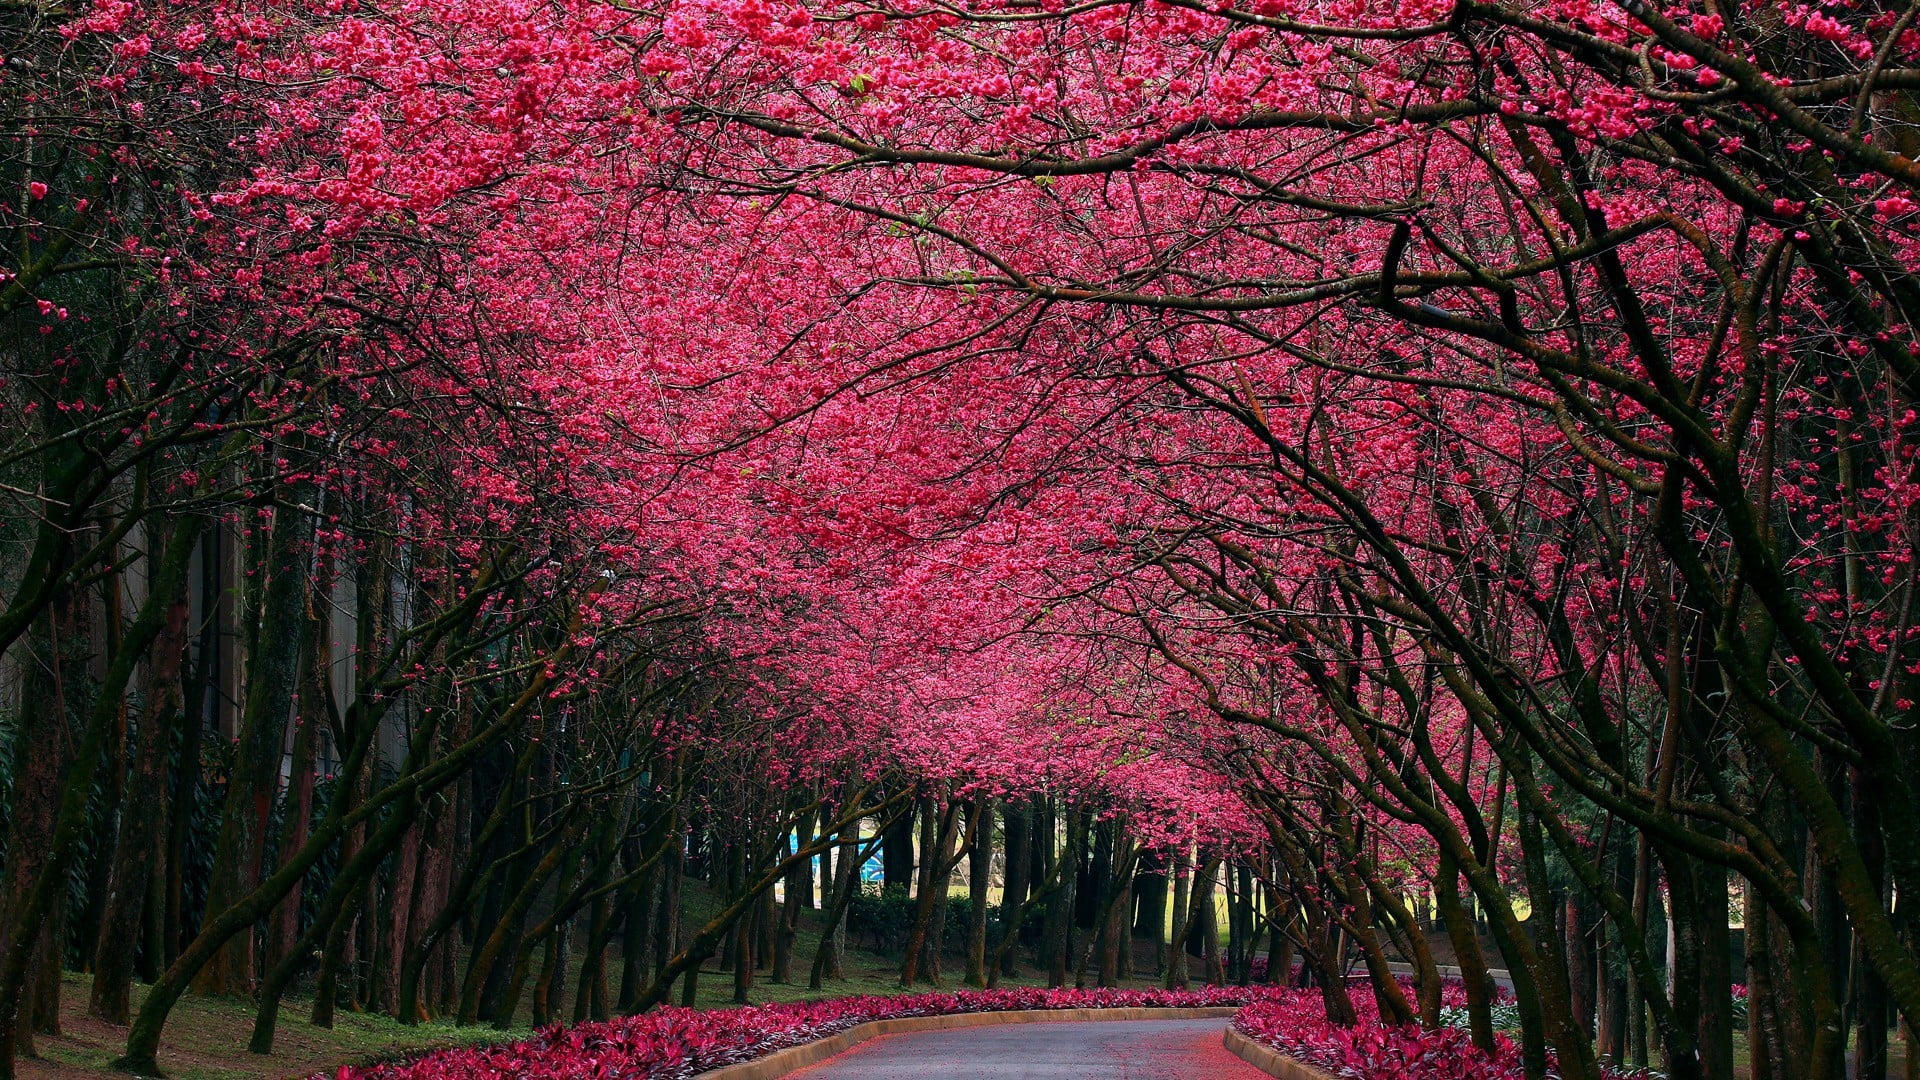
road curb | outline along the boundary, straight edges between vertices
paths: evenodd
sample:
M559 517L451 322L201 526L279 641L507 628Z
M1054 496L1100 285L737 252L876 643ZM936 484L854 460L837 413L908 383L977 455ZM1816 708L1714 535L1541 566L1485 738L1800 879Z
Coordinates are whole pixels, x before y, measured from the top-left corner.
M1231 1017L1239 1011L1238 1007L1182 1008L1134 1007L997 1011L886 1019L861 1023L832 1036L779 1051L757 1059L697 1074L703 1080L774 1080L842 1053L864 1041L886 1035L1010 1024L1085 1021L1213 1019Z
M1274 1049L1243 1034L1230 1025L1223 1036L1224 1045L1227 1050L1269 1075L1284 1080L1337 1080L1332 1074L1283 1055Z

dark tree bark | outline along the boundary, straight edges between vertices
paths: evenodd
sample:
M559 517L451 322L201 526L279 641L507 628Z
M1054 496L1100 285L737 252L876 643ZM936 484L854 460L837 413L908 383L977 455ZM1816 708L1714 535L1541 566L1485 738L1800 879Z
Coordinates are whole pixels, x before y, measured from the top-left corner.
M157 958L158 968L173 965L191 934L186 891L186 859L199 801L202 749L209 713L216 709L219 695L213 689L219 676L219 628L224 597L219 578L220 530L203 531L200 552L200 579L194 586L199 592L202 629L195 646L193 676L183 681L183 724L179 739L178 764L169 789L164 904L161 930L162 952Z
M1175 854L1172 894L1173 922L1166 946L1167 961L1164 966L1164 987L1170 990L1188 988L1188 969L1186 943L1190 905L1189 898L1191 883L1190 856L1183 850Z
M858 835L858 822L853 822L842 828L837 837L841 854L835 861L836 878L833 898L826 911L825 929L811 969L809 985L814 991L822 988L824 978L842 978L840 954L843 950L845 933L844 923L846 911L859 887L859 869L871 856L875 847L883 843L884 830L862 845Z
M71 713L84 678L87 646L83 622L86 597L63 589L29 632L33 658L25 667L14 745L13 786L8 812L9 840L4 876L0 878L0 956L22 951L17 1025L9 1013L0 1012L0 1025L17 1032L19 1053L34 1054L33 1033L46 1031L45 1016L58 1010L58 977L50 989L43 975L49 967L57 972L60 958L54 923L45 917L24 918L33 908L33 893L49 867L63 789L67 782L73 737ZM0 1052L11 1062L10 1047L0 1045Z
M1048 967L1049 987L1066 986L1072 960L1078 872L1088 841L1088 815L1083 811L1069 811L1065 846L1059 855L1059 886L1048 899L1045 942L1042 951Z
M1266 983L1279 986L1290 986L1293 980L1294 946L1291 931L1295 918L1292 900L1277 889L1269 889L1268 906L1269 939Z
M0 938L5 938L4 960L0 962L0 1076L10 1076L23 1023L33 1012L24 998L37 950L57 981L59 958L36 928L46 927L63 890L80 845L94 779L134 670L164 628L166 617L184 583L191 552L202 523L198 516L187 516L178 522L154 566L149 593L132 624L125 631L118 654L111 659L72 755L73 766L58 785L46 855L28 879L22 858L9 859L4 921L0 921Z
M971 811L974 819L968 827L974 839L968 857L969 920L966 947L965 983L969 986L983 989L986 985L986 957L989 896L993 848L992 841L994 802L989 796L982 795L976 798Z
M1461 896L1459 870L1456 862L1443 852L1435 880L1436 898L1440 914L1462 974L1469 1017L1469 1027L1475 1046L1491 1054L1496 1047L1492 1022L1492 981L1479 941L1476 927L1469 917Z
M266 578L246 674L246 693L208 886L207 907L210 912L230 907L255 887L261 875L261 865L276 789L303 633L313 519L309 515L282 509L277 513L262 569ZM215 996L250 991L254 964L252 933L233 936L195 976L194 990ZM310 503L305 484L283 494L282 506Z
M1208 985L1218 985L1224 981L1217 921L1218 915L1216 900L1217 877L1220 865L1217 858L1206 862L1196 876L1193 898L1196 913L1193 921L1200 938L1200 956L1204 963L1205 981Z
M1135 938L1153 942L1154 976L1164 973L1164 946L1170 880L1166 872L1163 854L1151 852L1142 855L1142 870L1136 874L1130 889L1134 907L1131 934Z
M933 985L938 985L940 940L945 921L946 888L954 861L951 851L958 831L960 803L951 801L942 810L932 797L921 800L920 812L922 825L919 876L913 922L904 954L900 980L901 987L911 987L923 974Z
M1000 933L1003 941L1017 941L1020 931L1019 918L1026 905L1032 881L1032 810L1030 802L1023 800L1007 805L1005 816L1005 875L1000 913ZM1001 948L1001 942L995 942L996 951L1003 959L997 974L1012 975L1016 973L1017 948Z
M604 896L590 904L587 922L587 935L581 954L581 962L572 1020L576 1024L592 1020L603 1020L609 1017L609 988L606 974L608 949L615 929L614 897Z
M882 847L882 882L884 889L909 888L913 885L916 866L914 850L915 817L909 813L885 832Z
M656 961L653 977L657 981L664 973L673 956L679 951L681 938L680 914L687 836L685 823L677 823L673 833L674 839L663 861L661 895L657 906L653 948ZM647 992L644 986L635 998L634 1011L639 1009L639 1000Z
M182 698L180 675L187 643L189 606L183 589L170 606L146 671L146 695L138 726L138 741L131 755L132 768L127 782L126 804L137 811L120 815L104 910L93 954L94 979L88 1012L113 1024L127 1024L137 936L141 932L143 908L151 919L155 861L167 823L166 782L174 731Z
M651 973L659 880L663 874L657 865L654 870L636 879L621 896L618 903L624 914L621 935L621 983L616 1009L623 1015L630 1012ZM629 852L629 861L637 861L636 856Z

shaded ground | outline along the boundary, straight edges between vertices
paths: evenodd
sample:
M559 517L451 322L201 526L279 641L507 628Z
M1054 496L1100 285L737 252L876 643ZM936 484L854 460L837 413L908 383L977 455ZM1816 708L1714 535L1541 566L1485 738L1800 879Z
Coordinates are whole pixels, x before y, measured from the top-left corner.
M253 1055L246 1050L255 1015L251 1002L236 998L206 998L188 995L176 1006L165 1031L159 1060L166 1075L177 1080L247 1080L310 1075L346 1064L409 1054L441 1046L518 1037L486 1028L457 1028L446 1022L409 1028L383 1016L342 1013L330 1031L304 1023L307 1001L289 1001L280 1023L273 1056ZM69 974L65 977L62 998L62 1037L36 1036L39 1060L20 1059L15 1074L23 1080L70 1080L107 1074L106 1065L123 1051L127 1029L89 1017L85 1011L91 984L90 976ZM147 988L136 983L132 991L136 1009Z
M862 1044L846 1053L795 1074L808 1080L901 1080L934 1077L963 1077L995 1080L1263 1080L1267 1075L1226 1051L1221 1043L1226 1020L1058 1022L1015 1024L885 1036Z
M182 997L169 1018L159 1058L166 1075L177 1080L276 1080L310 1075L383 1058L407 1057L436 1047L520 1039L530 1034L530 1019L524 1006L514 1029L502 1032L486 1026L460 1028L447 1021L408 1027L384 1016L341 1011L331 1031L306 1024L311 999L304 994L290 996L282 1010L273 1055L260 1057L246 1050L255 1015L253 1003L243 998ZM91 1018L85 1013L92 977L70 973L63 978L61 1038L36 1037L40 1060L20 1059L16 1074L23 1080L74 1080L111 1074L106 1067L123 1049L128 1029ZM807 990L802 972L798 984L777 984L759 979L751 995L752 1004L899 992L897 971L888 959L854 951L848 957L848 978L829 982L819 991ZM731 976L710 967L699 978L699 1008L732 1007ZM1028 967L1026 977L1002 980L1002 986L1045 985ZM134 1007L144 998L146 986L133 985ZM1158 985L1150 979L1128 980L1130 988ZM955 988L960 980L950 972L945 986ZM565 1016L572 1017L571 999L565 1003Z

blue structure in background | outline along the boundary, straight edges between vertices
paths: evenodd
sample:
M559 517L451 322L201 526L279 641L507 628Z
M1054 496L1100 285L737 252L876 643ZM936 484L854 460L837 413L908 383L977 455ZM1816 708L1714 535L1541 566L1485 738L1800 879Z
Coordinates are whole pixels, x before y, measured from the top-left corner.
M883 863L880 853L877 849L860 867L859 875L861 883L878 883L884 881ZM791 850L796 850L805 843L816 842L811 840L803 840L795 830L790 836Z

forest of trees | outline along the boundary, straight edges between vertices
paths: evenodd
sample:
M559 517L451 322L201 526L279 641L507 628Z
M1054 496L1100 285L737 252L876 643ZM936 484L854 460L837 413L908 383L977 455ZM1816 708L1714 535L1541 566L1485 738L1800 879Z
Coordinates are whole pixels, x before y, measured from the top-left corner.
M247 999L256 1045L349 1008L475 1024L560 1023L695 1002L699 979L832 984L856 923L885 916L899 983L989 984L1013 970L1054 985L1300 979L1334 1022L1438 1027L1447 977L1461 976L1473 1043L1495 1049L1495 985L1508 982L1527 1077L1598 1080L1607 1065L1654 1066L1673 1080L1882 1077L1920 1019L1920 654L1920 38L1915 9L1873 0L1228 0L0 0L0 1078L59 1023L63 970L92 972L90 1012L127 1028L122 1068L151 1074L169 1015L188 994ZM859 892L869 857L894 893Z

